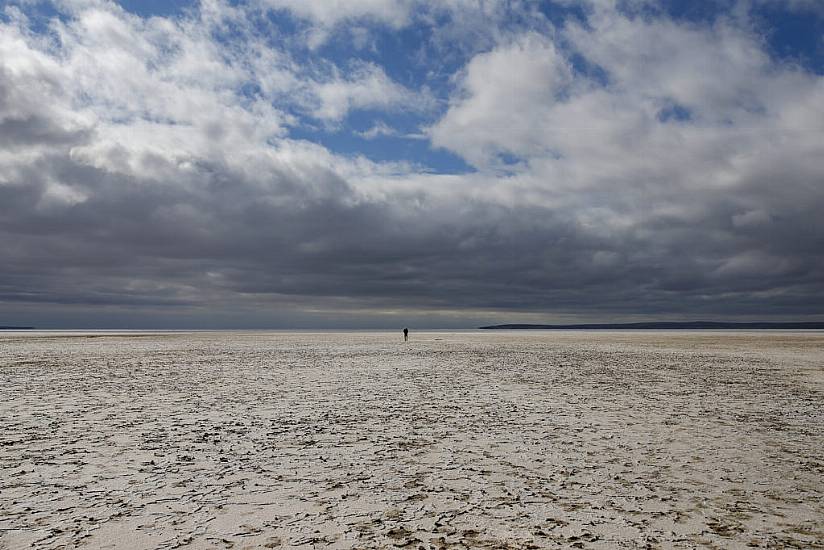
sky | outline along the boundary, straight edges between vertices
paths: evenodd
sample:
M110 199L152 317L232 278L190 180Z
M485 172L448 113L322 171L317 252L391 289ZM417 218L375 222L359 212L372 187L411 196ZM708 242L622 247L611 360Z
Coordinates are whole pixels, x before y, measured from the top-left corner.
M667 320L824 320L824 2L817 0L184 0L0 0L0 324L60 328L464 328L493 323Z

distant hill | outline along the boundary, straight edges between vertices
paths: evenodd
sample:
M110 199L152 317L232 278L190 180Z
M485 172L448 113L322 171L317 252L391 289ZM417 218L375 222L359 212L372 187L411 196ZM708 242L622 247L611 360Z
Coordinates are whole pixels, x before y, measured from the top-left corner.
M780 329L794 330L813 329L824 329L824 322L725 322L695 321L693 322L653 322L619 323L572 324L562 325L526 324L505 324L479 327L480 329L493 330L527 330L531 329L552 330L613 330L624 329L647 330L688 330L738 329L747 330Z
M36 327L24 326L0 326L0 330L32 330Z

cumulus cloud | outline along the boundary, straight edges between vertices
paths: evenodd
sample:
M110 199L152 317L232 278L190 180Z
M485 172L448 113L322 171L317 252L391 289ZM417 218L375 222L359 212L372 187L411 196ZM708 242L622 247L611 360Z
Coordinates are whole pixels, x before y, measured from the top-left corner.
M261 0L263 4L269 8L287 10L299 17L315 21L326 26L333 26L342 22L362 18L368 18L397 27L404 25L409 21L413 2L409 0Z
M230 4L214 0L175 17L139 17L105 1L65 1L43 31L29 17L30 4L7 6L0 28L0 302L7 313L36 324L111 319L119 314L187 323L208 311L216 323L236 323L236 314L262 325L321 319L348 311L361 320L407 315L449 322L566 317L819 315L824 267L824 166L824 83L821 76L772 58L760 37L736 15L704 25L675 21L662 14L636 17L604 2L561 24L538 23L530 5L512 5L531 19L487 35L480 50L457 48L451 55L467 55L443 90L395 81L376 59L338 59L296 52L255 23L261 4ZM393 116L413 118L434 146L464 159L473 169L455 174L438 173L409 158L377 162L358 152L307 138L305 132L337 132L353 114L378 113L361 137L389 152ZM327 29L370 20L393 29L411 25L425 13L404 2L346 2L334 14L325 3L267 1L266 9L286 9ZM433 33L433 52L445 47ZM450 25L434 17L426 26ZM409 71L421 60L412 51Z
M673 289L702 291L722 282L734 289L744 266L754 275L748 284L772 285L775 279L797 277L808 285L821 268L821 257L814 250L812 235L822 231L812 212L822 207L822 190L813 183L823 175L813 159L824 153L814 136L822 135L822 115L815 106L823 89L820 77L777 64L764 51L757 37L728 20L706 28L655 18L633 18L613 9L595 10L586 25L571 23L562 32L570 54L560 54L556 48L530 36L473 58L465 68L448 112L430 131L434 143L457 152L479 168L500 166L501 154L520 158L517 177L524 201L570 212L587 234L602 237L612 268L647 266L648 291ZM803 261L777 234L805 234ZM571 54L584 58L574 68ZM787 269L760 269L770 263Z
M544 117L566 93L572 79L570 65L550 40L534 34L526 34L510 44L503 45L487 53L479 54L468 63L460 77L460 88L448 112L431 130L433 144L454 150L478 166L494 163L498 153L509 153L520 156L548 154L546 139L542 139L546 129Z
M426 90L414 92L392 81L381 68L373 64L357 63L344 78L336 70L333 77L325 81L317 83L313 91L319 105L311 113L317 118L330 122L340 121L350 110L368 108L410 110L425 110L432 107L434 102Z

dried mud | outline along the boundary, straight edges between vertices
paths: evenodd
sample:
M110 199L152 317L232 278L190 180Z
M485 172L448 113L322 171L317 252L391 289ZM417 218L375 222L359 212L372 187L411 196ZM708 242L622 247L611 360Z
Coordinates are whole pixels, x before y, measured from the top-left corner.
M543 332L413 333L407 345L399 333L266 333L70 334L0 333L0 548L527 548L824 548L824 333L629 333Z

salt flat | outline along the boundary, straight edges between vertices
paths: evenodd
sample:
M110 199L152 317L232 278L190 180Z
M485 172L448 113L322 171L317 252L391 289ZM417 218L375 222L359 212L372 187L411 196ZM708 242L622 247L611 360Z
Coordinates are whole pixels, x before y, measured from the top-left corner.
M766 332L511 332L413 333L407 345L399 333L220 333L107 334L4 333L0 342L0 548L281 548L538 548L551 547L608 548L779 547L824 548L824 333Z

